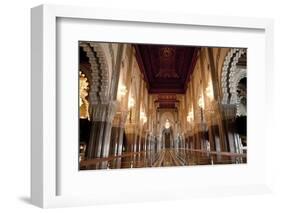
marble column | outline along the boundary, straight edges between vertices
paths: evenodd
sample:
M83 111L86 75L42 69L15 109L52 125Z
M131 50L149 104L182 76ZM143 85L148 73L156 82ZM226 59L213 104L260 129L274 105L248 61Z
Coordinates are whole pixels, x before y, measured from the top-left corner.
M118 150L118 146L120 130L120 121L121 117L120 112L119 113L118 111L114 117L112 125L111 137L110 141L111 140L110 150L110 154L114 156L117 156Z
M135 152L135 147L136 149L135 143L136 139L135 128L135 124L133 123L129 123L127 124L126 125L125 130L127 142L127 146L129 147L125 148L129 151L127 152Z
M228 145L228 150L233 153L239 153L238 139L237 134L235 128L235 123L236 109L236 105L234 104L226 104L224 105L223 106L224 119L223 122L225 123L226 133Z
M125 116L123 112L118 112L114 117L112 126L111 137L111 143L110 147L111 151L110 150L111 155L117 157L117 158L114 159L114 167L116 168L120 168L121 166L121 158L120 158L116 156L121 156L122 154L123 143L124 125L126 118L126 117L127 114L125 112Z
M217 104L217 108L215 111L216 116L215 127L215 131L214 133L215 137L216 151L219 152L227 152L229 151L228 146L227 131L224 113L219 104Z
M105 124L105 129L104 133L103 142L102 157L108 157L109 155L110 139L112 127L112 123L113 117L116 111L116 102L110 102L107 106L106 110L107 110L106 120Z
M103 121L92 121L91 126L91 131L90 135L89 144L87 148L87 159L100 158L101 156L102 144L102 140L104 128L105 122Z
M209 139L210 147L210 151L215 151L216 147L214 134L214 130L212 121L211 120L209 124L208 122L208 131Z
M207 54L209 59L211 71L211 77L213 86L213 90L214 94L216 111L214 112L218 115L217 117L217 121L220 137L220 151L218 148L217 151L228 152L235 152L235 134L233 130L232 119L235 115L235 111L233 107L229 105L227 106L220 103L221 97L220 98L219 86L218 82L219 82L217 73L214 61L213 49L212 48L208 48L207 50ZM217 140L216 143L217 145Z
M219 126L218 124L213 124L215 125L212 125L213 132L213 136L215 144L215 151L217 152L221 152L221 144L220 140L221 141L220 139Z
M117 155L121 155L122 153L123 143L124 137L123 139L124 134L125 124L127 118L128 112L129 111L122 111L120 117L119 131L118 140L117 151Z
M111 129L110 145L110 155L113 156L117 156L117 143L119 135L119 127L117 126L115 126L115 121L114 121L113 120L112 131ZM115 117L114 119L115 120Z
M93 105L92 112L92 122L90 138L89 143L87 150L87 159L90 159L104 157L108 157L109 153L110 139L112 122L113 116L115 112L116 107L116 103L114 102L109 102L111 103Z

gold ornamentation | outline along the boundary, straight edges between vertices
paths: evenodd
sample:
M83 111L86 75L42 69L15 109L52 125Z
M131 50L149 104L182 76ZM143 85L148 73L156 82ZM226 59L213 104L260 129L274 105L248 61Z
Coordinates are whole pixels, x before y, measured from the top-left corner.
M145 113L146 112L141 111L143 112L140 112L140 119L144 125L147 121L147 117Z
M213 86L211 80L208 82L208 85L206 89L206 94L207 96L210 100L211 102L214 98L213 90Z
M204 98L203 93L202 93L199 98L198 102L198 106L202 109L206 108L205 107Z
M168 119L166 119L165 125L165 129L169 129L171 125Z
M87 99L86 98L88 95L88 91L89 89L88 84L89 86L88 80L85 76L85 74L83 74L80 70L79 75L80 93L79 99L80 113L80 118L85 119L86 119L90 120L89 111L89 103Z
M194 115L193 108L192 106L191 109L188 114L187 119L188 122L191 123L192 123L194 119Z

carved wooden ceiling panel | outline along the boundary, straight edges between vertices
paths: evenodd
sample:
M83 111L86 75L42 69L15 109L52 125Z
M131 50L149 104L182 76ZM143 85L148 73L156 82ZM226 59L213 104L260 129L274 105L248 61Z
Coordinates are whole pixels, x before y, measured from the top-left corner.
M156 104L157 102L158 108L176 108L176 103L180 102L179 101L178 99L177 101L177 97L176 94L173 94L170 93L166 94L160 94L158 95L156 100L155 101Z
M186 46L156 45L151 45L139 44L134 46L136 50L136 55L138 63L148 83L149 87L149 93L184 93L186 88L186 83L188 78L193 71L196 60L196 55L199 48Z

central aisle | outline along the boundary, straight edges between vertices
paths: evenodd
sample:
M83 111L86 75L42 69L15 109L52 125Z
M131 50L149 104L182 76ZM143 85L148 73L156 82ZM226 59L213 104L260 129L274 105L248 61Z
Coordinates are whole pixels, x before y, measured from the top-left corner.
M246 163L246 154L238 154L220 153L197 150L177 149L171 148L169 149L162 149L161 151L154 153L149 152L151 151L141 152L137 152L125 153L120 156L105 158L97 158L97 159L81 161L80 166L81 164L80 170L90 169L107 169L130 168L158 167L186 166L199 165L227 164L231 164Z

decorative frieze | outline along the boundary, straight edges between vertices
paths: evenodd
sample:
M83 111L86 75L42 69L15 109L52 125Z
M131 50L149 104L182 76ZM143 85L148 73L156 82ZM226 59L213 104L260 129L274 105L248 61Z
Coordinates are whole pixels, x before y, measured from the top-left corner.
M232 48L229 52L225 58L225 59L221 76L221 80L222 96L223 94L222 100L222 104L236 104L237 102L237 87L239 80L237 83L237 79L241 79L246 76L246 66L245 69L239 69L238 70L237 65L241 56L245 54L246 54L246 49L244 49Z

